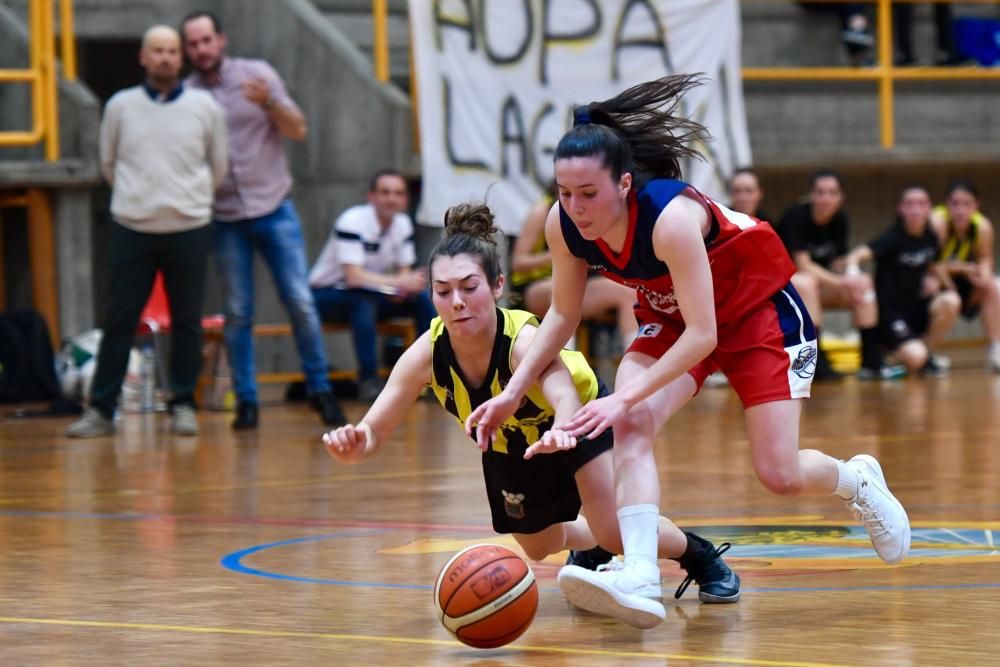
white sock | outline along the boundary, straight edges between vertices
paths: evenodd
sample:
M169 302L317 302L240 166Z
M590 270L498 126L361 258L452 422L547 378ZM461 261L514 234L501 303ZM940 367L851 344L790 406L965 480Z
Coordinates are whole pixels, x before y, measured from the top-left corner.
M658 505L650 504L640 504L620 508L617 512L622 538L626 565L636 562L642 562L657 566L658 542L659 510Z
M851 501L856 498L858 489L858 472L849 466L843 461L835 459L838 470L838 480L837 487L834 494L846 501Z

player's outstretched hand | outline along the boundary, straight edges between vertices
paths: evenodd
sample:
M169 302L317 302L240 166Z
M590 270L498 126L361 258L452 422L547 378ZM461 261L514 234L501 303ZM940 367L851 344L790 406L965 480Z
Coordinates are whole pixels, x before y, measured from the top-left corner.
M589 439L594 439L624 417L627 411L623 401L612 393L605 397L590 401L579 409L567 423L563 424L562 428L576 437L585 437Z
M535 455L569 450L575 448L577 444L577 438L558 428L555 428L544 433L541 439L534 443L526 450L523 458L528 461Z
M468 436L472 437L474 428L477 444L482 451L486 451L489 447L501 425L516 411L519 405L519 400L512 399L505 391L482 404L470 413L465 422L465 429Z
M340 463L358 463L364 459L373 437L370 426L363 422L356 426L349 424L335 429L323 435L322 439L330 456Z

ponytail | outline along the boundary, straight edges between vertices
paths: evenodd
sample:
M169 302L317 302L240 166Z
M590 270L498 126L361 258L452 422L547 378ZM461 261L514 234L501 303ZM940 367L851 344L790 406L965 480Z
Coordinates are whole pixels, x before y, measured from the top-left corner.
M680 159L689 157L702 158L701 154L690 144L708 140L708 129L695 121L679 116L677 108L684 93L702 83L701 75L673 75L634 86L610 99L577 107L574 111L574 127L559 141L554 156L555 160L576 157L602 156L602 166L610 171L613 179L618 180L624 172L639 172L649 177L679 178L681 174Z

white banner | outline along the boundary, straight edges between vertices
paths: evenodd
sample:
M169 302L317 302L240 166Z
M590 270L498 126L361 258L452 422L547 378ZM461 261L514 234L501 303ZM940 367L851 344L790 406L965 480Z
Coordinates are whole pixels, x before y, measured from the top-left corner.
M516 235L529 208L540 199L553 174L552 153L560 137L570 127L572 106L609 98L632 85L673 73L703 73L708 82L685 95L682 112L708 127L714 140L700 148L707 161L686 161L683 178L714 198L725 198L725 181L734 168L751 162L742 94L740 20L738 0L409 0L418 90L423 180L419 222L442 226L444 210L458 202L487 199L505 233Z

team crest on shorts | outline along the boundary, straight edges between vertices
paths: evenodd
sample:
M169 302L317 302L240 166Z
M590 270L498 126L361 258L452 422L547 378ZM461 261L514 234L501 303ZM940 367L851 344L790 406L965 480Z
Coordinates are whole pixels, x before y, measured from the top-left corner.
M799 350L797 355L791 364L790 370L799 377L804 379L811 378L815 372L817 357L817 348L812 345L805 345Z
M523 493L511 493L501 489L504 500L504 505L506 516L516 519L523 519L525 516L525 510L523 503L525 496Z
M659 323L650 323L652 324L647 324L640 327L637 334L636 338L650 338L655 337L662 331L663 325Z

